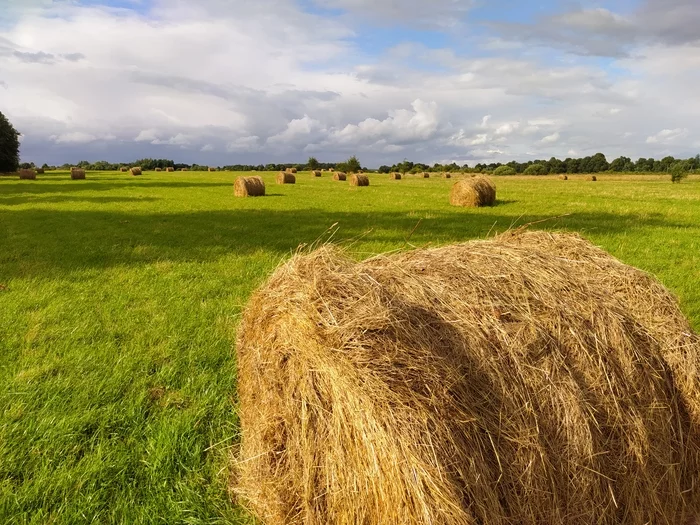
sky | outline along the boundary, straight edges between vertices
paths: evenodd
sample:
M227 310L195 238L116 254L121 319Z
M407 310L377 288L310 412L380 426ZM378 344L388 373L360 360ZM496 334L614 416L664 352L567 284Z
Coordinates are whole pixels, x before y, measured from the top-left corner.
M0 109L22 134L22 161L44 164L76 163L80 160L122 162L147 157L210 165L305 161L312 155L323 162L341 161L354 154L369 168L402 161L474 163L589 156L601 151L608 157L691 157L700 152L700 15L696 0L537 1L497 0L0 0Z

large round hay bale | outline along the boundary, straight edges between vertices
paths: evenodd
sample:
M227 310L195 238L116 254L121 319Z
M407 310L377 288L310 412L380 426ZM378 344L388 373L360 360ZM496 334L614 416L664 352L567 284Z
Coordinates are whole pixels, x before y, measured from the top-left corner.
M333 180L338 181L346 181L347 179L347 177L346 173L342 172L335 172L333 178Z
M391 180L401 180L402 178L402 177L401 173L395 172L391 172L389 178Z
M349 181L350 186L369 186L370 182L368 176L363 174L351 174Z
M157 172L162 172L162 168L158 167L156 167L155 170Z
M36 173L39 174L43 174L45 173L45 169L43 168L35 168Z
M120 172L125 173L129 171L130 170L126 167L121 167L120 170Z
M173 167L167 167L166 170L166 172L174 172L175 170L175 168Z
M142 175L142 169L139 167L132 167L130 170L131 175L134 176L138 176Z
M18 173L19 175L19 179L24 180L36 180L36 171L32 169L20 169Z
M585 180L588 181L597 181L597 177L594 175L589 175L591 176L587 176Z
M71 168L71 173L70 171L71 179L74 180L85 180L86 178L86 172L84 169L76 168Z
M250 197L265 196L265 185L263 180L260 176L246 177L239 176L241 177L236 178L234 185L234 195L237 197Z
M286 171L288 173L296 174L297 172L297 168L287 168Z
M296 176L294 174L283 172L279 172L276 178L276 183L279 184L295 184L296 180Z
M209 167L208 170L210 172L216 172L217 170L217 168L213 167Z
M181 172L187 172L190 170L187 168L181 168Z
M681 524L700 508L700 340L683 316L674 298L648 274L624 265L576 235L537 232L503 236L490 240L381 256L357 263L328 246L283 265L249 301L238 333L237 350L239 408L242 436L235 491L266 525L325 523L394 525L542 524L553 525Z
M558 178L561 180L568 180L568 176L563 174L561 176L560 174Z
M430 173L428 172L424 172L421 174L422 178L430 178Z
M481 176L462 180L454 184L451 191L450 198L450 203L455 206L472 207L476 207L491 206L495 204L496 196L496 187L488 178Z
M322 176L322 172L319 170L315 170L312 172L313 176L317 177L321 177Z
M333 172L336 170L333 168L329 168L328 172L329 170L329 172Z
M452 177L451 173L447 172L446 172L442 174L442 177L446 179L450 179Z

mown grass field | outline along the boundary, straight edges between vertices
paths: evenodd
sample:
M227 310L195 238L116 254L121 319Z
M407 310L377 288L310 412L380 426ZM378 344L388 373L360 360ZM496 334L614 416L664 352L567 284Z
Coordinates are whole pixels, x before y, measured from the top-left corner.
M493 208L475 210L450 208L447 195L454 180L410 178L391 182L386 175L372 175L369 188L351 188L347 184L300 173L296 185L276 186L273 173L264 174L268 197L234 200L232 186L236 173L145 173L141 178L119 173L88 173L87 181L71 181L66 173L47 174L32 182L0 177L0 524L74 524L78 523L173 524L250 523L228 497L229 457L237 442L235 340L237 321L249 295L274 268L300 245L328 239L330 231L358 257L411 246L438 245L486 236L531 222L533 228L575 230L624 261L653 273L675 292L695 328L700 330L700 177L694 176L676 186L665 176L600 176L598 183L585 182L582 175L565 182L552 177L496 179L499 203Z

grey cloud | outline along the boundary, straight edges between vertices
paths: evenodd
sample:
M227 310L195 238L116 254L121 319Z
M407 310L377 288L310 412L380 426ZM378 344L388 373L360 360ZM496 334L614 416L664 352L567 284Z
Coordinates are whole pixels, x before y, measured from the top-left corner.
M14 51L13 56L23 62L28 63L48 64L50 65L56 63L56 58L52 53L38 52L35 53L29 52Z
M84 54L80 53L71 53L67 54L62 54L61 57L66 60L72 62L76 62L85 59L86 57Z
M3 89L7 89L8 87L7 83L3 81L0 80L0 87L5 88Z

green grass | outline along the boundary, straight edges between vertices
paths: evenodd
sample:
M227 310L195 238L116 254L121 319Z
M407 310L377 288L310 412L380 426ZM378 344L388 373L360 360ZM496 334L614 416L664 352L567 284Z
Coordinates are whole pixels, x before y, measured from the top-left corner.
M678 186L658 177L614 178L604 175L598 183L584 182L580 176L566 182L550 178L497 178L499 205L481 210L456 209L447 205L451 181L441 179L389 181L386 176L372 176L370 188L352 188L343 183L299 173L297 185L274 186L274 174L265 174L269 196L261 199L234 199L232 189L233 173L147 173L139 178L117 173L89 173L86 181L70 181L66 174L40 175L38 181L0 180L0 524L88 523L163 524L248 523L246 516L230 503L227 491L229 457L237 441L238 425L234 409L236 378L234 347L237 321L249 295L280 261L302 244L328 238L328 229L337 224L334 240L346 243L357 257L408 246L436 245L482 237L522 224L541 221L531 227L578 231L625 262L655 273L676 294L695 328L700 328L700 178L693 177Z

